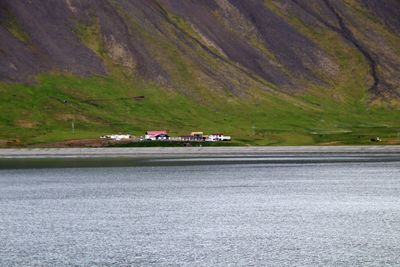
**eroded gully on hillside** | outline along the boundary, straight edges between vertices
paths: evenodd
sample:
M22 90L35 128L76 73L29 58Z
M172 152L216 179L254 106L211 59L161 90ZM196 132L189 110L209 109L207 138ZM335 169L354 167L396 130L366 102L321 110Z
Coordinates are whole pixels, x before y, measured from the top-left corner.
M384 96L385 89L391 93L399 97L400 95L388 86L383 80L380 76L377 70L377 63L372 54L368 50L354 35L347 25L345 21L334 6L329 0L322 0L323 2L337 20L339 27L332 24L326 20L321 16L310 8L303 2L298 0L292 0L296 5L309 14L329 29L334 31L341 35L344 39L351 43L363 56L367 62L370 70L370 74L373 79L373 84L369 87L368 91L376 96Z

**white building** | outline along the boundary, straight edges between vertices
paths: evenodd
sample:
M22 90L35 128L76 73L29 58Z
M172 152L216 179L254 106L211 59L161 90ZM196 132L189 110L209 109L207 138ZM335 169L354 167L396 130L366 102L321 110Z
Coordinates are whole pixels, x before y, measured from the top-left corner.
M128 134L115 134L111 135L106 135L99 138L106 139L108 139L118 141L127 140L132 138L132 136Z
M231 141L231 136L225 136L225 135L221 133L216 133L218 134L213 134L209 135L207 139L205 140L208 141Z

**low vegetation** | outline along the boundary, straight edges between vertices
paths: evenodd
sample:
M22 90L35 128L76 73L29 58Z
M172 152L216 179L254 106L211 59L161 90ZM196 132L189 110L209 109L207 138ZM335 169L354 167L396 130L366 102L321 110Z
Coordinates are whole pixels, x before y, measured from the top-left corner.
M398 115L387 105L372 106L365 102L336 103L330 100L318 101L304 96L281 98L273 94L257 91L258 100L247 99L239 101L229 101L230 96L217 96L214 103L201 103L189 97L169 91L153 83L135 80L123 81L108 77L79 78L74 76L52 74L40 76L36 85L4 84L0 87L0 97L2 101L0 108L0 137L3 146L42 144L48 144L65 140L89 138L97 138L102 135L112 133L130 133L140 137L148 129L167 129L171 134L182 135L199 130L206 132L223 132L232 136L235 144L246 145L302 145L325 144L371 144L371 139L377 137L382 139L382 144L400 143ZM208 93L213 97L211 89Z

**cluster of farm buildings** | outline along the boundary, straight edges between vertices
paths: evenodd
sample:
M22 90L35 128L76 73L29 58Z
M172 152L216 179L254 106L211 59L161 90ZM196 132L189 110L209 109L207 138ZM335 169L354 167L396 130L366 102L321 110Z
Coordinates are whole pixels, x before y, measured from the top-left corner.
M185 136L180 136L174 137L170 136L166 130L160 131L147 131L144 136L139 138L140 141L146 141L144 140L151 141L199 141L197 142L206 141L216 142L219 141L231 141L231 137L225 135L221 133L217 133L208 135L206 135L202 132L193 132L189 135ZM117 134L113 135L105 135L100 138L113 140L117 141L130 140L135 138L131 135L127 134Z

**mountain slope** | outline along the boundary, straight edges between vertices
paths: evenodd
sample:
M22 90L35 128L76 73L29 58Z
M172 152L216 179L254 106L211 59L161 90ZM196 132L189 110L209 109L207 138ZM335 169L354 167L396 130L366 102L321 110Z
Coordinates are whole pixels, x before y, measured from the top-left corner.
M273 144L308 144L329 142L350 143L369 142L370 136L384 136L388 142L396 142L399 125L400 67L400 2L395 0L374 1L370 0L316 0L312 1L292 0L206 0L202 1L148 0L108 0L22 1L2 0L0 4L0 32L1 128L0 139L25 143L45 142L94 136L113 131L132 131L138 134L149 128L167 128L178 134L198 128L207 131L228 131L244 143ZM138 95L146 97L141 100L132 100ZM72 133L70 123L77 125Z

